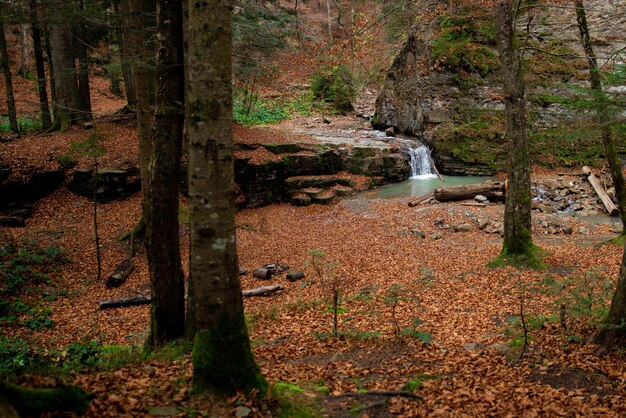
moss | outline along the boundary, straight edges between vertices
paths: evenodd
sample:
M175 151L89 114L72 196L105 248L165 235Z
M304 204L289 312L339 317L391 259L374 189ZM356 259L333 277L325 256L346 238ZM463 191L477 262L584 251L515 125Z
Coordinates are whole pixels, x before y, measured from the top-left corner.
M195 391L201 391L211 388L228 393L234 393L239 390L249 393L255 390L263 397L267 391L268 386L258 367L251 352L248 334L243 313L239 313L234 316L223 315L219 322L211 328L196 331L193 352L193 385Z
M302 151L304 149L300 145L293 143L288 143L286 144L262 144L262 148L263 147L274 154L295 153Z
M507 266L507 265L519 268L529 268L533 269L544 270L546 267L542 260L547 254L546 250L532 244L526 245L514 252L509 249L505 244L497 258L489 263L488 264L489 267L498 267Z
M302 388L294 384L286 382L278 382L272 386L272 396L278 401L278 407L276 413L277 417L294 417L309 418L324 416L323 411L314 398L309 397ZM326 393L323 389L320 393Z
M546 87L555 82L563 82L568 81L578 76L581 68L585 68L585 63L579 59L575 59L578 55L574 50L563 44L563 41L559 39L554 39L546 46L533 42L528 43L530 48L534 48L537 52L527 58L525 62L525 80L530 85L540 85Z
M38 416L45 412L51 412L62 411L73 412L82 415L89 403L89 397L87 393L80 388L73 386L68 386L56 388L27 388L13 385L7 382L0 380L0 392L6 397L21 416Z

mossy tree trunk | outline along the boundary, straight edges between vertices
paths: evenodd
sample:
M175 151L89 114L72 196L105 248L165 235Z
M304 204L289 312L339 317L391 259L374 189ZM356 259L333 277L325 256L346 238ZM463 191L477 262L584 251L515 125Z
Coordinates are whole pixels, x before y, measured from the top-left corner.
M40 416L42 413L63 411L74 412L82 416L89 403L89 396L80 388L73 386L67 386L56 388L29 388L17 386L0 379L0 413L11 410L13 408L22 416ZM3 397L8 401L9 406L3 401ZM4 418L6 415L0 414Z
M621 161L617 153L615 141L612 134L610 126L606 123L615 117L605 112L610 107L606 105L606 98L603 91L601 77L597 63L597 59L593 49L586 18L586 13L582 0L576 0L576 16L582 43L589 66L591 87L594 92L597 108L593 121L600 126L602 138L616 192L620 214L623 226L621 235L624 235L624 225L626 225L626 193ZM625 245L622 259L617 285L605 323L596 336L595 341L606 346L626 346L626 247Z
M507 120L505 133L508 145L508 190L506 196L504 223L504 241L501 256L514 255L529 255L533 247L532 241L531 220L530 160L529 156L525 96L525 88L519 52L516 46L514 12L508 0L502 0L495 4L496 37L500 58L503 83L505 109Z
M236 249L236 238L234 197L234 170L232 128L232 35L231 26L232 0L192 0L189 4L187 31L188 52L186 61L187 77L187 123L189 142L189 197L191 236L190 247L190 275L194 296L193 300L195 316L189 320L194 321L195 337L193 356L195 389L202 390L210 387L229 392L240 390L249 392L257 388L262 394L267 390L267 384L253 358L244 317Z
M6 40L4 30L4 22L0 19L0 49L2 68L5 79L6 91L6 98L10 127L11 131L16 134L19 134L19 128L17 120L17 115L15 101L13 91L12 76L11 72ZM3 12L0 4L0 17Z
M184 280L181 268L178 213L179 201L179 176L184 116L183 31L181 2L173 0L160 0L157 4L157 25L158 37L157 72L158 80L156 104L152 138L153 146L150 167L150 179L145 199L144 216L146 227L146 245L152 294L150 338L147 342L148 348L154 348L183 335L185 323L184 308Z
M585 9L582 0L576 0L576 11L577 21L582 43L589 66L591 87L594 93L594 97L596 104L596 112L594 118L594 123L598 126L600 126L601 136L615 189L617 200L617 205L620 212L622 223L622 230L621 235L625 235L624 225L626 225L626 187L622 170L622 162L617 152L616 142L613 136L610 123L615 119L615 115L610 114L611 106L608 105L603 89L600 71L597 63L597 59L593 48L587 22Z
M43 54L42 32L38 16L39 15L38 4L37 0L30 0L30 13L35 63L37 78L37 87L39 98L41 114L42 127L43 131L49 129L52 123L51 118L48 99L47 86Z

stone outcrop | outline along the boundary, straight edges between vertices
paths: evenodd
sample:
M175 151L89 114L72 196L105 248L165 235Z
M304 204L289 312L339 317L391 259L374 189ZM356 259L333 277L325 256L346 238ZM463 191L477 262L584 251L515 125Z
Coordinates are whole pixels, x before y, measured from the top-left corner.
M446 174L490 174L504 168L505 154L504 123L501 82L494 35L487 18L484 22L477 21L471 28L456 29L455 15L449 14L418 28L403 44L388 71L384 86L376 102L376 112L372 121L375 128L384 129L391 126L398 131L413 135L431 147L439 168ZM570 143L556 143L582 116L560 104L554 97L571 95L571 91L564 83L587 85L588 71L581 46L574 9L570 7L536 7L530 27L526 64L527 91L532 150L537 155L548 156L551 161L541 161L558 165L566 165L581 155L567 155L567 150L572 148ZM621 62L614 53L626 47L626 37L623 30L626 25L626 0L610 1L590 0L585 2L590 29L596 54L601 58L599 64L605 69ZM585 138L579 147L585 149L592 142L598 153L604 152L599 142ZM431 7L435 7L441 2L426 2ZM528 19L521 17L519 21L525 26ZM626 143L619 151L626 154ZM559 148L559 155L550 151ZM466 31L461 36L456 30Z
M0 167L0 225L18 227L24 226L26 219L32 216L33 204L38 200L52 193L64 180L64 172L61 170L53 170L35 169L29 172L21 173L13 173L10 169Z
M81 168L75 170L70 181L67 186L70 191L78 195L93 199L94 195L99 202L107 202L128 196L140 190L141 187L138 169L134 167L126 168L105 168L99 169L96 175L94 170L91 166L90 168ZM94 190L94 180L96 189Z

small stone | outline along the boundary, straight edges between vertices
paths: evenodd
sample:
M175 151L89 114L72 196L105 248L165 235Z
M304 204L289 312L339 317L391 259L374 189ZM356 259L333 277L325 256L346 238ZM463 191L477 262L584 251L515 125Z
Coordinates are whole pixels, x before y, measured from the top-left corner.
M396 133L394 127L390 127L385 130L385 133L387 136L394 137L396 136Z
M235 411L235 416L238 417L245 417L249 416L252 412L252 409L249 408L244 406L238 406Z
M412 235L417 238L422 238L422 239L426 237L424 232L418 228L414 228L410 230L411 235Z
M540 224L542 228L548 228L549 225L547 221L546 220L542 220Z
M441 235L437 233L434 233L430 235L431 239L436 240L441 239Z
M555 211L553 207L549 205L544 204L540 204L536 207L542 212L548 214L553 214Z
M489 220L485 219L479 219L478 222L478 226L479 230L485 230L489 225L490 227L491 223Z
M557 205L557 210L562 211L566 210L569 206L569 204L567 200L561 200Z
M481 203L487 202L488 200L488 198L483 195L476 195L474 199L478 202Z
M571 235L573 232L573 228L571 226L567 225L562 227L562 232L567 235Z
M547 232L549 235L553 235L557 234L558 230L557 229L553 227L549 227L547 231Z
M578 231L580 234L587 235L591 232L590 231L588 228L582 226L578 228Z
M438 228L443 229L447 228L447 225L445 225L445 222L443 218L436 218L434 222L434 225Z

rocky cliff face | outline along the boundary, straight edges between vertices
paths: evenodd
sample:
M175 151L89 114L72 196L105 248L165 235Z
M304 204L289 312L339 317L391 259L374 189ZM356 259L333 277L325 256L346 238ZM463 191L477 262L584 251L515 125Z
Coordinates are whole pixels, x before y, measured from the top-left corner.
M389 69L385 83L377 102L373 123L378 129L392 126L403 132L414 135L434 149L434 156L443 171L452 174L489 174L502 168L505 159L504 120L499 71L493 26L488 15L476 17L476 11L457 8L421 27L408 37ZM519 41L526 45L526 74L531 142L534 152L545 162L564 166L578 159L590 158L603 151L592 133L576 134L578 128L585 125L582 115L564 107L555 97L572 95L571 85L587 85L588 71L583 55L574 8L569 7L532 7L528 35ZM612 70L626 62L625 53L615 54L626 46L626 0L605 1L591 0L586 2L590 30L595 50L603 69ZM530 15L526 14L519 19L520 31L525 34Z

